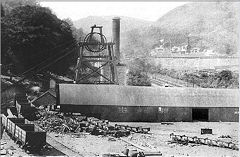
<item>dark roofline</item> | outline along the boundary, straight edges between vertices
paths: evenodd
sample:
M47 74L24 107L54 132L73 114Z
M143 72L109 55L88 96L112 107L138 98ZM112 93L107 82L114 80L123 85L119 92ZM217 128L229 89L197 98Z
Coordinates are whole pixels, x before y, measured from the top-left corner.
M31 103L35 102L36 101L42 97L46 94L48 93L54 97L56 98L56 95L54 95L49 91L52 89L50 89L48 90L38 97L32 100Z
M51 73L48 73L49 78L54 80L60 83L70 82L74 82L75 81L65 76L59 76L55 74ZM69 80L64 80L60 78L57 77L63 77L67 79ZM57 76L54 76L55 75Z

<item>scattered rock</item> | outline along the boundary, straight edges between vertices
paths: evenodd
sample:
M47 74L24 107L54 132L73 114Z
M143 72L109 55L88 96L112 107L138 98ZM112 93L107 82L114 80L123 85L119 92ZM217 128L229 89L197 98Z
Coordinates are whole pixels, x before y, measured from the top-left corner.
M221 136L217 138L231 138L231 136L229 135L221 135Z
M17 150L12 146L11 146L7 149L13 150Z
M173 125L175 123L169 122L161 122L161 125Z
M2 150L1 151L1 155L6 155L7 153L8 152L4 149Z
M111 137L110 137L109 136L108 141L116 141L116 139Z
M48 150L49 149L50 149L54 148L50 145L47 145Z
M14 153L10 148L7 152L8 152L8 154L12 156Z

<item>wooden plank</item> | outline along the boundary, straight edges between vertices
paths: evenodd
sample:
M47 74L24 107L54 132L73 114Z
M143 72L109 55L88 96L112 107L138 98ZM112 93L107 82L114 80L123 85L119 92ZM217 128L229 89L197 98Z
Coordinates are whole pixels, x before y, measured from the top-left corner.
M4 127L7 127L7 117L3 114L1 114L2 119L2 123Z
M25 143L26 137L26 131L25 131L18 126L16 124L16 128L15 135L18 139L24 143Z
M84 58L109 58L109 56L81 56Z
M94 45L113 45L116 44L111 42L107 43L94 43L84 42L80 42L79 45L81 46Z
M100 59L87 59L85 58L81 61L84 62L111 62L111 63L115 61L112 60L104 59L98 60Z

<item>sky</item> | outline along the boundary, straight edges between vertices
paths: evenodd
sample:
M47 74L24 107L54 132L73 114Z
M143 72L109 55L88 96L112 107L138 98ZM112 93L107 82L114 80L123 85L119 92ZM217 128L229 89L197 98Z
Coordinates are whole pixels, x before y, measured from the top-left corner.
M163 15L169 11L177 7L187 3L188 2L78 2L75 1L71 2L40 2L41 5L45 7L49 7L60 19L69 18L73 21L90 16L108 16L112 15L117 16L125 16L132 17L149 21L155 21L161 17Z

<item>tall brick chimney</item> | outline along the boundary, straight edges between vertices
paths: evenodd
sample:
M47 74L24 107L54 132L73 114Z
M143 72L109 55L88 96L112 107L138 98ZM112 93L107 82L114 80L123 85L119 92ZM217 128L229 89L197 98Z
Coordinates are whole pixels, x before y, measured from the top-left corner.
M114 48L115 55L117 60L117 64L121 63L120 62L120 19L119 17L115 17L111 20L113 20L112 23L112 28L113 42L115 43Z
M117 62L116 66L117 70L118 80L119 85L126 85L126 81L127 77L126 78L127 72L127 68L125 64L124 65L122 59L121 61L120 48L120 18L118 17L114 17L112 22L112 30L113 42L115 43L114 48L114 52Z

